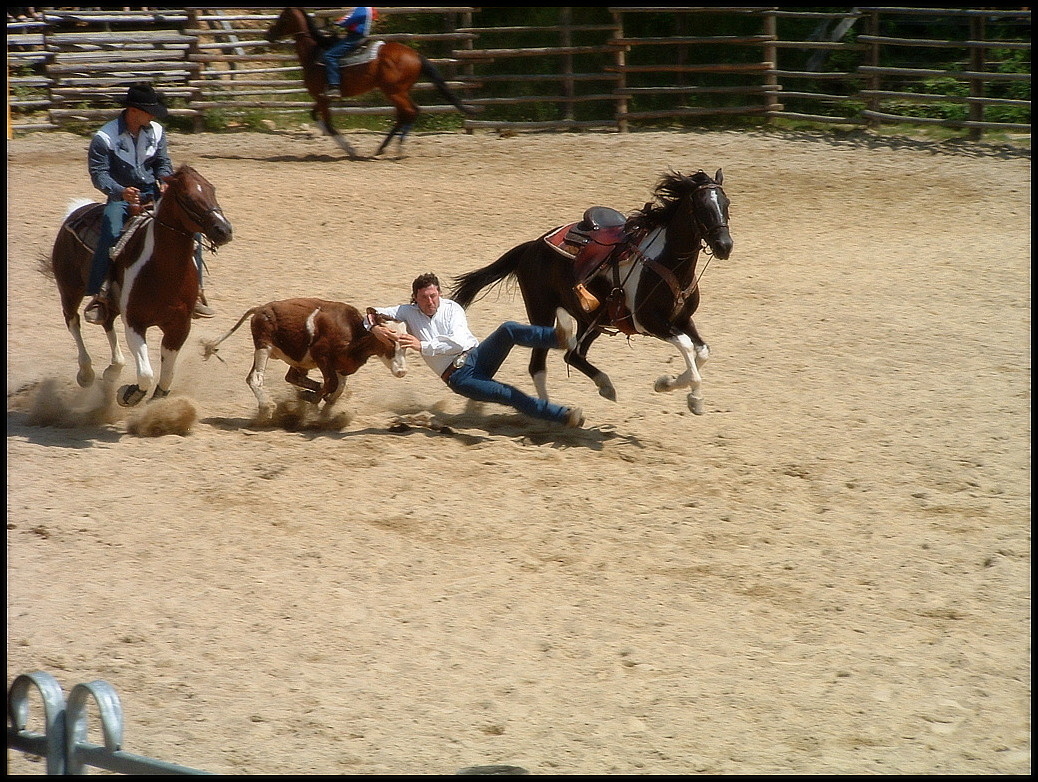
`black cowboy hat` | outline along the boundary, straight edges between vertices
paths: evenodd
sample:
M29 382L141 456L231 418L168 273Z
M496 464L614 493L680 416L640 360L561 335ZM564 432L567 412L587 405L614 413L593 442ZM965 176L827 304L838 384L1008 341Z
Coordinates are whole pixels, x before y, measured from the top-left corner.
M128 90L126 97L120 102L125 108L133 107L142 110L161 120L166 118L168 114L168 109L164 103L161 95L149 84L144 83L132 85Z

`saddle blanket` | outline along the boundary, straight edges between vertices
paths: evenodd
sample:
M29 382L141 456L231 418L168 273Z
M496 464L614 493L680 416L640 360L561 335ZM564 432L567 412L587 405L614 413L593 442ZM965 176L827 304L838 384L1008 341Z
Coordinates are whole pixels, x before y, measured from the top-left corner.
M348 55L340 60L340 67L343 68L367 63L376 59L380 50L386 41L369 39Z

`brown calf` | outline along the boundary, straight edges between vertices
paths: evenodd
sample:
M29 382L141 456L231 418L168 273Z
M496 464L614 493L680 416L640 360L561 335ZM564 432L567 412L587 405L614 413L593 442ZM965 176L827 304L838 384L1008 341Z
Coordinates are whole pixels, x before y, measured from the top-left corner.
M256 396L259 405L257 421L269 421L276 407L264 387L264 374L268 360L272 358L286 362L290 367L284 380L308 392L305 396L316 405L325 402L320 414L326 415L345 389L347 377L355 372L373 356L379 357L397 378L406 375L405 349L397 342L382 342L365 328L365 315L349 304L313 298L291 298L254 307L245 312L231 330L218 340L204 342L204 360L216 354L218 345L230 336L251 316L251 327L255 349L254 362L246 381ZM388 321L368 307L368 323L383 323L401 332L406 329L402 322ZM319 369L324 379L321 385L307 376L311 369Z

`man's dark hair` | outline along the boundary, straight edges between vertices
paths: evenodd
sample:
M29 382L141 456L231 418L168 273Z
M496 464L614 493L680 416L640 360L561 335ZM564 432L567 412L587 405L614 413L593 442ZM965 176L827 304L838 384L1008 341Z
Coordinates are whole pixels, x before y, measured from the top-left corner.
M439 291L440 283L437 276L432 273L426 273L416 277L412 284L412 303L416 301L416 295L418 291L431 285L435 285Z

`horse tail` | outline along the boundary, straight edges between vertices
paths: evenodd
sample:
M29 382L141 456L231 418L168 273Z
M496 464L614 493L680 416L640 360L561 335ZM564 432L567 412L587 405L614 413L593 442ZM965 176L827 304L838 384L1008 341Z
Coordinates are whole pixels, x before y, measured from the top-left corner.
M421 62L421 72L436 88L445 99L446 99L463 114L467 116L473 116L478 113L479 109L475 107L465 105L449 88L446 82L439 71L432 62L427 59L424 55L419 54Z
M260 310L264 305L260 305L250 309L244 313L233 327L225 334L220 338L216 340L200 340L203 347L203 360L207 360L211 357L215 355L219 358L218 353L218 345L228 338L250 317Z
M521 260L530 243L525 243L511 249L494 262L487 266L461 275L455 278L455 283L449 298L466 307L474 301L478 293L485 288L493 287L508 277L517 273Z

